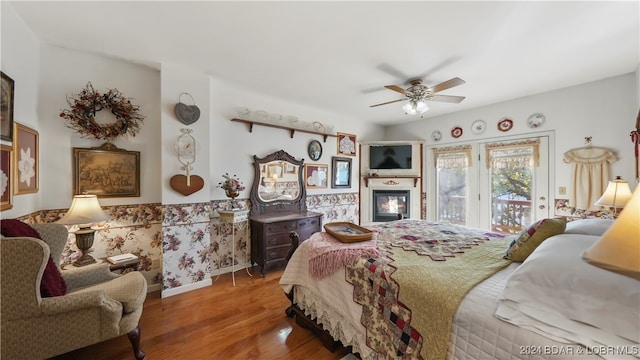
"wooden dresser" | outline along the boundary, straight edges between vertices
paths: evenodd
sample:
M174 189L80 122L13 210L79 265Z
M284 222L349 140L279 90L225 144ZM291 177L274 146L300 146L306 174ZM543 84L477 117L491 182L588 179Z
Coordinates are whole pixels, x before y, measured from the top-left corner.
M261 266L261 271L263 275L270 269L281 267L286 265L286 257L291 247L291 240L288 234L292 231L297 232L301 241L308 239L313 233L321 231L322 219L322 214L308 211L294 211L288 212L255 215L250 217L251 237L251 262L252 266L256 263Z

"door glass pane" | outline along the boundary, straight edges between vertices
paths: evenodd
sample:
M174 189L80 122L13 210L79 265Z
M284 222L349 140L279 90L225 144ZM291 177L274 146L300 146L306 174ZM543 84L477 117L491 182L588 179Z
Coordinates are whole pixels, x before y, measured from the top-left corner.
M438 156L436 167L437 169L437 197L436 201L437 211L437 221L441 222L466 225L466 220L468 189L467 185L468 177L468 159L466 151L458 153L452 153L442 154Z
M491 190L491 231L506 233L517 233L531 223L532 216L531 212L534 164L534 147L529 145L507 147L489 150Z

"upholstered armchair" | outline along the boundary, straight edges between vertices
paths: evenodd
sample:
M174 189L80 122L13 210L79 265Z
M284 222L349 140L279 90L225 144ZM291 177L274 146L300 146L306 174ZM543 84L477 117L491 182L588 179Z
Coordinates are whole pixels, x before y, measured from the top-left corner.
M70 267L60 271L66 285L66 294L62 296L41 297L41 280L50 256L59 270L61 255L68 237L67 228L58 224L32 224L33 229L39 233L42 240L32 237L1 237L1 349L0 354L3 359L44 359L126 334L132 343L135 359L143 359L146 355L140 348L140 332L138 323L142 313L147 289L146 281L140 272L133 272L121 275L110 272L107 264L96 264L83 267Z

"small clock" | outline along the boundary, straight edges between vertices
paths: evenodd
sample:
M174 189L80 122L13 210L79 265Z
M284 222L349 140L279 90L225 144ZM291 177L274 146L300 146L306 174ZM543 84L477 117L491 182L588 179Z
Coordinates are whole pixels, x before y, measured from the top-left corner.
M531 115L530 115L528 119L527 120L527 125L531 128L537 128L542 126L545 120L545 116L541 113L535 113Z
M311 160L315 161L319 160L322 155L322 147L321 143L317 140L313 140L309 143L308 148L308 154Z

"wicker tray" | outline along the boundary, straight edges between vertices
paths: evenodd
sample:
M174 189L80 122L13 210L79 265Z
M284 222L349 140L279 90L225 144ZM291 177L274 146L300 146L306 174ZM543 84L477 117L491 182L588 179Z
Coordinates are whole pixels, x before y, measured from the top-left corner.
M373 232L372 231L352 223L348 222L334 222L323 225L326 232L338 240L345 243L350 243L371 240L373 236Z

